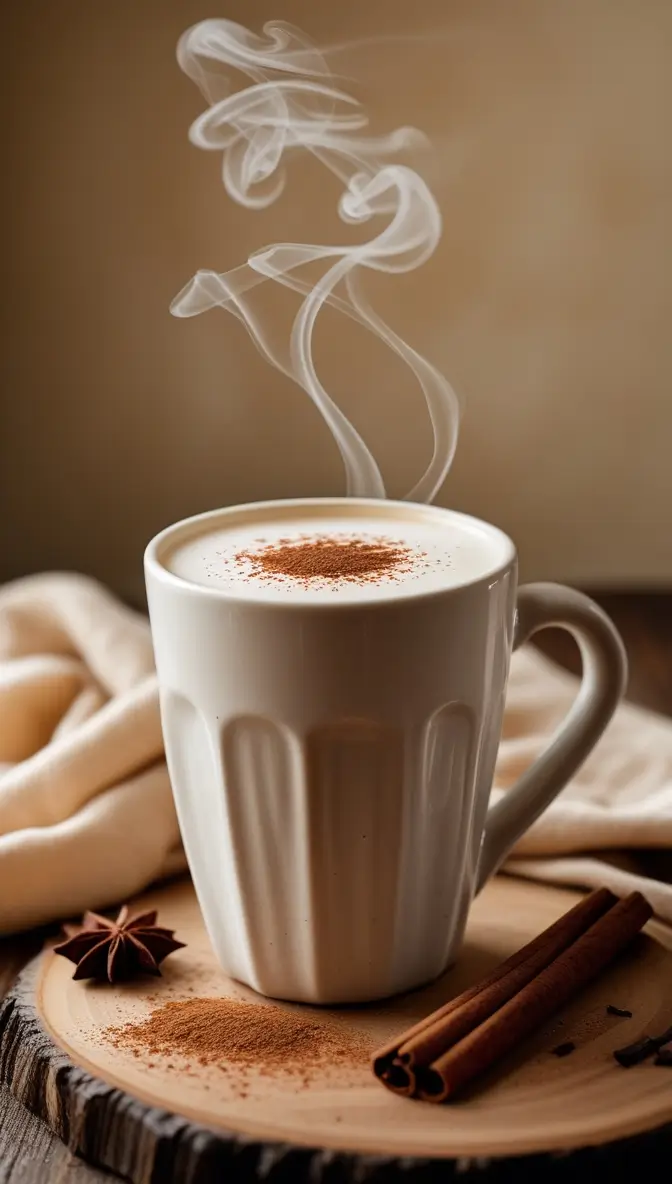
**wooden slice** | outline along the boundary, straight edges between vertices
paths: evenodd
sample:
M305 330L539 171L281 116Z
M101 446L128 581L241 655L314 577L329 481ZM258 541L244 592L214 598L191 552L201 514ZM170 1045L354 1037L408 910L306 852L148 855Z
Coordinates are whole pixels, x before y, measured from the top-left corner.
M121 987L74 983L72 963L48 953L31 964L0 1012L0 1075L15 1095L52 1127L76 1152L134 1182L215 1181L235 1162L235 1178L301 1182L400 1179L423 1166L419 1179L447 1178L477 1162L479 1182L488 1179L487 1160L499 1181L507 1160L514 1180L521 1181L521 1157L585 1149L551 1163L575 1174L588 1164L588 1178L612 1156L618 1165L647 1149L672 1151L672 1071L649 1063L625 1071L613 1061L612 1050L672 1024L672 932L655 923L609 971L462 1099L443 1107L393 1097L373 1077L368 1067L316 1068L305 1076L200 1064L180 1056L139 1055L115 1045L108 1029L139 1020L164 1002L212 995L269 1003L223 975L212 954L190 883L184 880L142 898L137 908L159 908L161 923L175 928L189 948L170 957L161 980L146 979ZM420 991L367 1008L319 1009L280 1003L284 1008L362 1035L374 1048L474 981L561 915L577 899L572 893L499 876L474 903L461 960L442 980ZM551 1050L567 1040L577 1045L573 1054L559 1059ZM631 1020L609 1015L607 1004L632 1010Z

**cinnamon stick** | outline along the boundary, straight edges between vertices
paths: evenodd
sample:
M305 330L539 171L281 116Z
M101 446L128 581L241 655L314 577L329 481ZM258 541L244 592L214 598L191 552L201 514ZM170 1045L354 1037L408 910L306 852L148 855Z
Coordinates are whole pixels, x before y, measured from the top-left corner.
M394 1092L407 1096L412 1095L416 1087L416 1070L428 1065L451 1045L475 1028L518 992L614 905L618 899L604 887L590 894L519 951L497 967L484 979L459 995L377 1051L373 1059L373 1072Z
M482 1024L439 1056L429 1067L419 1071L417 1097L439 1103L452 1096L509 1052L606 967L636 935L652 915L652 908L640 893L635 892L612 907L535 978Z

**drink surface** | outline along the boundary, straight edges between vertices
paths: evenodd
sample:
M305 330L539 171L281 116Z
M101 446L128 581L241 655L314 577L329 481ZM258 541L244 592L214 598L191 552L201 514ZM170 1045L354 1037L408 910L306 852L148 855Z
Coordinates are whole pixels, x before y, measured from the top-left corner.
M162 561L169 570L186 581L238 597L249 595L251 599L330 603L336 600L349 602L382 601L471 583L498 569L507 558L504 537L473 520L410 507L405 515L404 510L348 513L314 507L289 513L224 515L216 528L201 531L174 545Z

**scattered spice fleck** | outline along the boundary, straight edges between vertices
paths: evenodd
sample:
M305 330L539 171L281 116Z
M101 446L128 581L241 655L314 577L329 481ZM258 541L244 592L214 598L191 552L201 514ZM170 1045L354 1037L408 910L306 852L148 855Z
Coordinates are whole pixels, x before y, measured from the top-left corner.
M555 1056L561 1058L569 1055L575 1051L576 1047L575 1043L571 1041L566 1041L555 1047L552 1051Z

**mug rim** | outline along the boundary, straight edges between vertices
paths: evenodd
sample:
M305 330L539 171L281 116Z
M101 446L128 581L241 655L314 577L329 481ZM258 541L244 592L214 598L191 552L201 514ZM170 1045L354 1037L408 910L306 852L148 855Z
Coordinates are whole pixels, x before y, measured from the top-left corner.
M375 499L343 496L323 497L316 496L237 503L192 515L172 523L157 533L146 546L143 560L146 580L150 577L174 588L235 604L262 607L269 610L291 609L333 611L380 609L407 601L424 600L456 594L487 582L495 582L517 564L517 550L511 538L500 528L474 515L436 505L389 499ZM297 510L316 505L327 508L360 507L370 513L373 507L417 513L427 517L447 518L486 533L503 549L503 556L479 575L444 587L419 590L402 585L398 594L383 601L355 600L324 602L290 594L276 600L248 589L243 593L193 582L171 571L161 557L161 552L179 541L181 534L187 537L208 532L216 522L242 512L254 513L272 510Z

